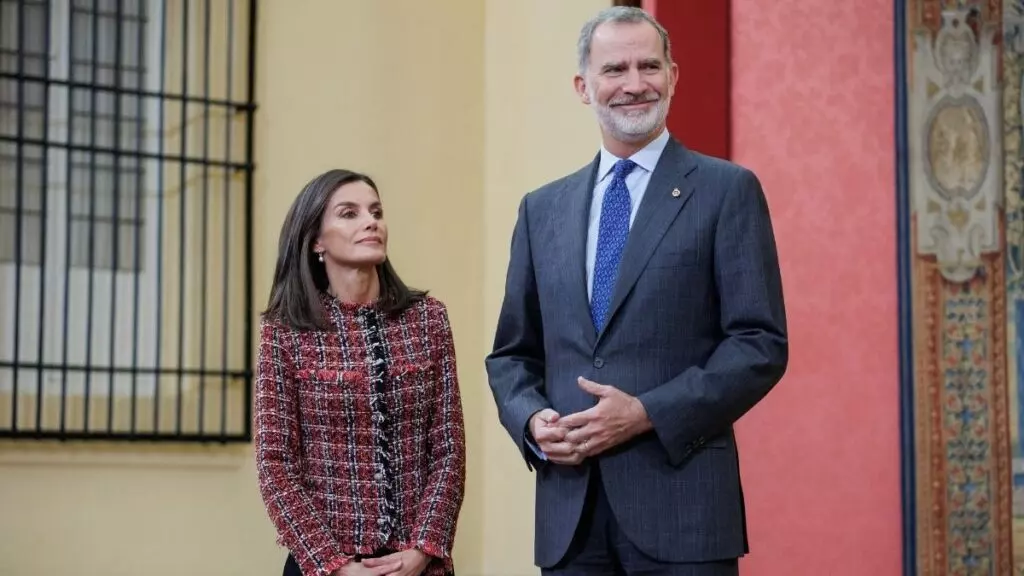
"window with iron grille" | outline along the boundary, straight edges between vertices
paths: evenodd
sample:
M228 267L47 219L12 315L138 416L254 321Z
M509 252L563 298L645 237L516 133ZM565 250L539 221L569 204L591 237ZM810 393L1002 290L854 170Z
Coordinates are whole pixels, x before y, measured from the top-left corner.
M229 441L250 439L251 241L253 87L256 0L0 0L0 436L29 438Z

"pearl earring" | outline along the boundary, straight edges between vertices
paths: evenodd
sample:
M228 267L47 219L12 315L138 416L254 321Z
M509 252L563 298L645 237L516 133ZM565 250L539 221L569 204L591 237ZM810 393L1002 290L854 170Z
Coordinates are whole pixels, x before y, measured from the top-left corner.
M323 263L324 261L324 259L323 252L318 252L318 256L319 262Z

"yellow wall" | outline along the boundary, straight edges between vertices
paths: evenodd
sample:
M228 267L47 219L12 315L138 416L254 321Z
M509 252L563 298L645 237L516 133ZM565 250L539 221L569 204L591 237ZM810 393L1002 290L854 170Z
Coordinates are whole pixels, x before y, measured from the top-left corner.
M489 347L502 290L515 208L523 193L588 161L596 151L597 135L592 117L572 93L576 33L585 19L611 2L604 0L470 0L402 1L277 0L263 2L259 25L255 292L258 306L265 302L282 215L304 182L327 167L341 166L369 172L378 180L388 215L395 265L410 284L429 289L449 305L456 337L469 444L469 485L455 550L460 574L513 576L538 573L532 565L533 480L497 421L481 363ZM0 448L0 576L31 576L53 573L168 576L181 574L266 576L279 574L284 552L278 549L257 492L251 448L48 447L2 444Z
M597 151L599 135L591 112L578 101L571 84L576 69L575 46L579 28L587 19L612 2L596 0L553 1L549 0L488 0L486 14L486 63L484 72L486 101L485 176L483 220L486 224L484 270L482 332L489 347L502 297L511 235L521 195L588 162ZM533 566L533 478L504 429L499 424L489 391L482 407L485 454L482 462L486 503L483 525L483 574L508 576L538 573ZM486 389L482 362L473 363L481 375L479 387Z

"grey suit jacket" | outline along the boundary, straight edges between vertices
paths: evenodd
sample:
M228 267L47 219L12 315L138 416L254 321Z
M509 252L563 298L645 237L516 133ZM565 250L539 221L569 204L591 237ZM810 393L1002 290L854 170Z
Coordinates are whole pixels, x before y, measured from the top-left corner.
M585 275L585 248L590 201L599 158L575 173L533 191L522 199L513 235L504 297L492 351L485 360L490 385L502 423L536 474L535 564L544 568L556 564L566 552L579 521L591 466L599 466L610 505L620 528L640 550L662 561L687 562L740 557L748 551L743 497L732 425L780 381L788 362L787 330L777 253L767 205L758 178L746 168L690 151L671 138L653 173L624 250L604 330L597 334L590 318ZM529 417L548 406L564 416L593 406L596 400L577 386L577 376L617 387L641 400L655 429L576 467L536 460L526 443Z

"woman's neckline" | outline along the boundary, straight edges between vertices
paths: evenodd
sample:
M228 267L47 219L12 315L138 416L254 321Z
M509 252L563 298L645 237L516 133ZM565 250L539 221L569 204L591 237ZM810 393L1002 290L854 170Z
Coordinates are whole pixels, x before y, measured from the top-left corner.
M381 301L379 296L371 301L363 302L345 301L325 291L321 292L322 297L327 303L331 303L337 306L342 312L354 312L374 310L379 309Z

